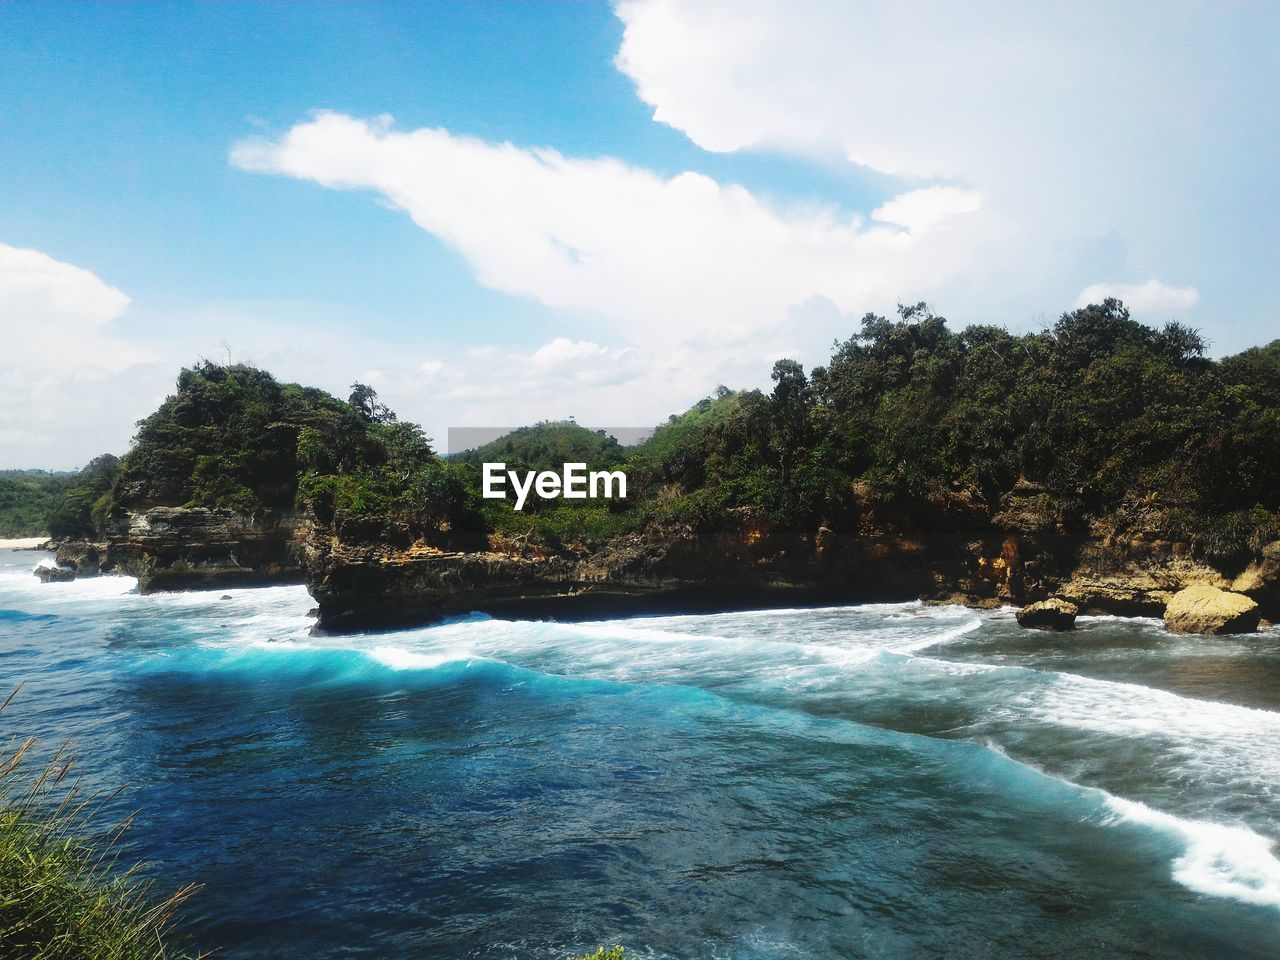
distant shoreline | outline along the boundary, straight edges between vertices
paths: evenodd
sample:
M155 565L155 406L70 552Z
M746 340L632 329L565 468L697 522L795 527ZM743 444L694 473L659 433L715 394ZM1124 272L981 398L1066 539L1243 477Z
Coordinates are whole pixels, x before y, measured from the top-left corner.
M14 538L0 538L0 549L16 549L20 550L33 549L38 547L49 540L49 536L35 536L37 537Z

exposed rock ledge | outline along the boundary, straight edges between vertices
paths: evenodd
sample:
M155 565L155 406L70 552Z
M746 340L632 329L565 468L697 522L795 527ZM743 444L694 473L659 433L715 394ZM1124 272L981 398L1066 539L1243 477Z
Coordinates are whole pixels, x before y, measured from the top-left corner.
M295 512L274 512L248 516L230 510L160 506L132 512L115 520L104 542L66 541L58 544L55 556L59 565L74 570L77 577L114 573L136 576L142 593L303 582L302 543L310 529L310 521Z
M1274 544L1242 572L1216 568L1183 545L1170 542L1012 533L907 535L884 530L838 533L822 528L809 536L742 517L713 532L670 526L616 539L595 550L542 551L494 538L472 542L417 540L393 525L364 524L357 528L316 528L306 544L307 583L318 604L318 627L337 632L423 623L472 612L577 619L657 612L697 612L822 603L889 602L921 598L980 606L1023 605L1058 597L1054 622L1064 629L1071 607L1083 613L1160 616L1175 593L1199 582L1225 589L1248 572L1247 592L1264 616L1275 619L1280 599L1280 562L1280 544Z
M1245 595L1268 620L1280 620L1280 542L1272 543L1234 569L1218 568L1181 543L1118 538L1104 528L1077 535L1021 521L972 533L908 534L879 525L854 531L795 531L734 514L716 532L671 525L620 537L596 549L543 550L496 537L418 539L396 524L374 521L325 527L296 512L247 516L227 510L156 506L117 518L104 543L64 542L57 547L57 562L83 576L118 572L138 577L142 592L308 582L323 630L345 631L423 623L472 612L576 619L665 611L695 612L823 603L890 602L921 598L979 606L1028 605L1054 597L1084 613L1160 616L1177 593L1196 583Z
M757 523L708 534L673 526L618 538L593 551L568 549L554 554L496 538L469 543L441 539L433 543L414 541L393 525L372 529L317 530L307 543L308 586L317 603L320 628L343 631L421 623L473 612L573 619L662 612L701 612L821 603L909 600L940 590L923 543L905 538L866 537L842 540L820 530L814 537ZM966 541L953 537L942 548L961 559Z

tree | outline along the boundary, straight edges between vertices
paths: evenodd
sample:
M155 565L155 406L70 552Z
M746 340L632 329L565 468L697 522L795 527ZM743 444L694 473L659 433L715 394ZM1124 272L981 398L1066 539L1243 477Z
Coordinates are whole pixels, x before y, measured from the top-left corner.
M396 415L389 407L379 402L377 392L373 387L357 382L352 385L348 402L355 411L364 421L372 423L387 423L396 421Z

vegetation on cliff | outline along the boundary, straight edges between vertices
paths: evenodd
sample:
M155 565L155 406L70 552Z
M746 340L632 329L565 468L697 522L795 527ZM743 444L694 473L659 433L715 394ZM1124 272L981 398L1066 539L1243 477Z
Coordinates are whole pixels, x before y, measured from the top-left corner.
M584 463L587 470L624 470L631 452L603 430L591 430L572 421L548 421L517 429L483 445L454 455L450 461L462 468L461 475L470 488L479 490L483 463L504 463L510 471L559 471L565 463ZM631 501L598 501L544 500L535 496L528 499L522 512L516 513L505 500L476 500L484 528L499 534L524 539L532 538L556 549L566 543L600 542L634 527L639 517Z
M1064 314L1051 328L1025 335L982 324L955 332L924 304L900 307L896 319L867 314L858 332L836 347L830 362L807 373L795 360L777 361L771 391L719 389L633 447L572 423L538 423L447 461L437 456L419 427L396 419L370 388L357 384L347 402L302 386L279 383L263 370L206 363L181 373L176 393L144 421L106 500L88 470L61 512L94 521L110 510L153 504L222 506L246 512L310 504L322 521L390 520L414 530L493 531L547 544L592 543L655 523L719 524L744 514L803 529L858 529L871 517L891 517L897 527L956 531L990 524L1015 490L1032 490L1044 529L1082 530L1097 520L1184 542L1219 556L1250 550L1280 535L1280 341L1214 362L1197 332L1174 322L1158 330L1139 324L1115 299ZM479 497L479 464L490 459L537 471L571 461L628 472L627 501L532 502L523 514Z
M90 537L103 528L113 505L113 490L121 471L121 459L111 454L102 454L67 481L61 493L46 509L45 528L53 538L78 537Z
M617 467L627 459L628 452L614 437L601 430L591 430L572 421L548 421L517 429L490 442L455 455L453 461L479 466L486 462L506 462L509 467L535 471L558 470L565 462L583 462L593 469L609 469Z
M421 526L466 525L475 513L466 471L439 459L419 426L398 420L367 385L355 384L347 402L318 389L279 382L267 372L242 364L223 366L206 362L180 372L176 390L154 413L139 423L132 447L122 459L104 454L66 482L45 513L48 529L56 537L90 537L102 535L112 515L157 506L226 508L249 516L310 506L324 522L349 517L388 517Z
M1174 322L1157 331L1134 321L1119 302L1110 300L1065 314L1050 330L1020 336L990 325L954 332L923 304L900 308L898 319L866 315L861 331L837 347L830 363L807 374L793 361L778 361L772 394L721 392L658 431L632 461L647 482L710 498L716 508L747 506L787 522L836 524L857 519L857 500L888 506L899 520L946 528L988 520L1019 483L1043 491L1055 521L1070 527L1104 516L1221 550L1255 547L1280 535L1280 342L1217 362L1204 358L1205 345L1196 332Z
M1205 344L1195 331L1173 322L1158 330L1136 323L1117 300L1067 313L1045 331L1021 335L993 326L972 326L956 333L924 304L902 307L894 320L867 314L858 333L837 345L830 362L807 373L796 361L782 360L775 365L771 392L723 389L659 427L648 441L626 452L633 499L620 514L633 526L667 518L714 525L735 510L803 528L855 528L871 510L900 526L944 531L988 525L1015 487L1034 490L1045 527L1082 530L1099 517L1153 535L1192 543L1217 556L1252 550L1280 535L1280 341L1216 362L1204 357ZM585 520L600 507L576 506Z

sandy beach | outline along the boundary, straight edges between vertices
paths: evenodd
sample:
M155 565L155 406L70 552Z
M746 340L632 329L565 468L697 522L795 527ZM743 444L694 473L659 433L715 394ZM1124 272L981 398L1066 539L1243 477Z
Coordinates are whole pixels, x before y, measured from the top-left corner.
M0 549L29 549L37 547L48 540L48 536L41 536L37 537L15 538L0 538Z

